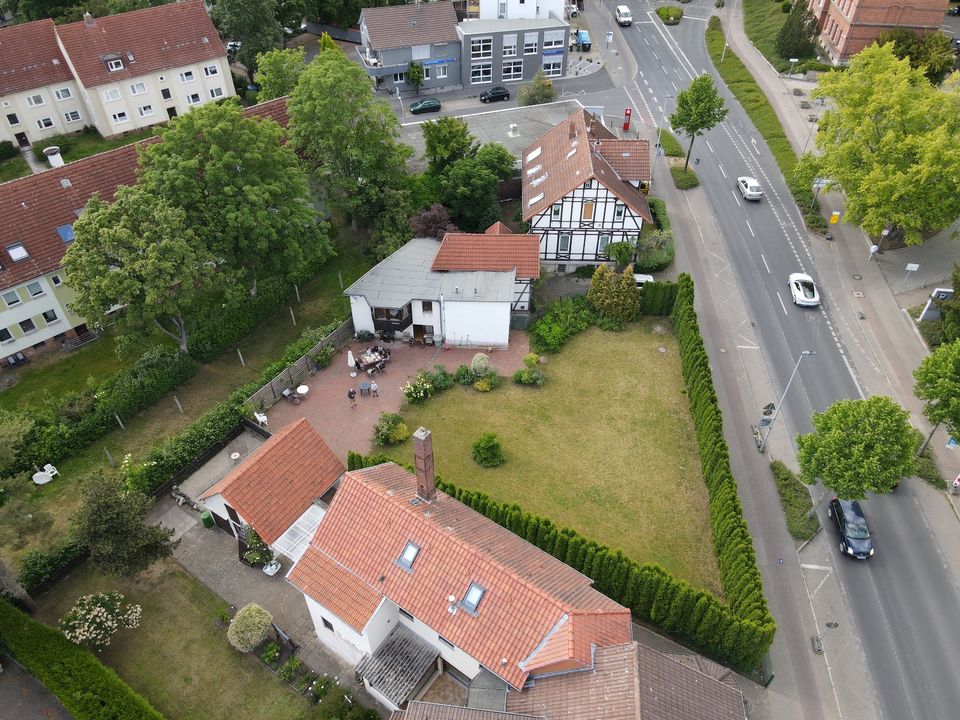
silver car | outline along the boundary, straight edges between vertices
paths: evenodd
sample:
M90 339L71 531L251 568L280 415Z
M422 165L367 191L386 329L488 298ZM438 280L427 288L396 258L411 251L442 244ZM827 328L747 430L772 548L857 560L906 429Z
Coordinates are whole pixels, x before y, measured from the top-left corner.
M788 282L794 304L799 306L808 307L817 307L820 303L819 296L813 279L808 275L804 273L794 273L789 275Z
M762 198L763 194L761 187L756 179L748 176L742 176L737 178L737 186L743 198L747 200L758 200Z

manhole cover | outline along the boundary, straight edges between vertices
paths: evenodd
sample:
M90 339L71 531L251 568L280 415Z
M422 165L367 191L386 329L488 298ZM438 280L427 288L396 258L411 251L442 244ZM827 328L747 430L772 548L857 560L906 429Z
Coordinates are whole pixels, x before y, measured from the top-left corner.
M853 274L852 277L855 280L862 280L862 276L859 274Z
M858 298L862 298L864 297L864 293L860 291L853 291L852 293L854 297Z
M662 345L658 347L658 352L663 353L667 352L667 349L663 346Z

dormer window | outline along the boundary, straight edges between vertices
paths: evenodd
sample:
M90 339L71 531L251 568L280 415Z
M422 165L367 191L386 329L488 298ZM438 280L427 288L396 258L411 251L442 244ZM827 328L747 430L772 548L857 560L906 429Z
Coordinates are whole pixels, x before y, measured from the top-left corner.
M397 562L400 566L408 570L412 570L412 567L420 551L420 547L412 542L407 542L400 557Z
M479 605L485 593L485 589L472 581L460 605L470 613L476 613Z
M107 66L109 71L112 72L122 70L124 67L123 62L120 58L113 59L107 60Z

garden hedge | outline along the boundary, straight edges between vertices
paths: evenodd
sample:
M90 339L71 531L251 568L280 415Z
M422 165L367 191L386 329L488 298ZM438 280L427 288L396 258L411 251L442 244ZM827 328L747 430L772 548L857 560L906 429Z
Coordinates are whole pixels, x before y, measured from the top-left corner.
M28 593L33 594L40 592L48 588L68 571L82 562L89 556L89 550L85 544L76 540L68 540L48 551L33 549L24 554L19 563L18 581Z
M103 665L93 653L68 641L59 631L32 619L6 601L0 601L0 641L23 666L57 697L75 720L164 720L163 716L129 686L111 669Z

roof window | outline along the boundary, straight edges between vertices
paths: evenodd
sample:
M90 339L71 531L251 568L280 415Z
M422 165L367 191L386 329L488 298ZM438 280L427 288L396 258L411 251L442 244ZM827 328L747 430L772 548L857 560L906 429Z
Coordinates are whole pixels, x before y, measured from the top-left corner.
M526 158L526 162L530 162L534 160L540 156L542 152L542 146L535 149L528 154Z
M479 605L483 598L486 590L475 582L471 582L465 595L461 602L461 606L470 613L476 613Z
M102 56L102 60L110 72L118 71L124 69L123 61L118 53L113 53Z
M57 227L57 232L62 241L66 244L72 243L75 238L72 224L65 224Z
M405 546L401 555L397 562L400 566L410 571L419 553L420 547L412 542L408 541Z
M528 201L528 206L531 207L544 198L544 193L541 192L533 197Z
M12 261L16 262L27 259L29 257L29 253L25 248L22 243L16 243L7 247L8 253Z

